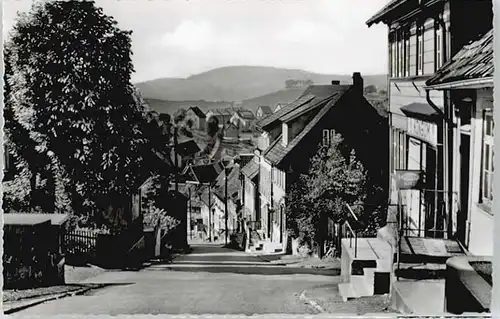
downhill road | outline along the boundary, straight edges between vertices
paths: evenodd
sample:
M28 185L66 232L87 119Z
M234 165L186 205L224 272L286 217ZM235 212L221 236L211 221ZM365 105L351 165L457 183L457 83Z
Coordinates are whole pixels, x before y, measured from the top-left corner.
M338 277L308 274L303 270L297 269L300 273L294 273L293 269L272 264L246 253L223 248L213 245L196 245L191 254L179 256L171 264L157 264L137 272L115 271L105 272L82 283L105 283L113 285L97 290L91 291L84 295L69 297L44 303L16 313L15 316L30 315L76 314L80 315L101 314L117 315L124 314L256 314L284 313L299 314L315 314L317 310L304 302L299 296L305 290L338 282Z

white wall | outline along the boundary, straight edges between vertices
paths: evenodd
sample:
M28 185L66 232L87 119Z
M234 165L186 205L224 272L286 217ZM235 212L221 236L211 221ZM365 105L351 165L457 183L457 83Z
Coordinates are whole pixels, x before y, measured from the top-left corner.
M488 208L479 203L480 191L481 158L482 146L482 131L483 127L482 118L482 111L486 108L493 108L492 97L493 92L491 88L486 90L478 90L478 97L475 116L471 121L472 126L471 147L471 163L472 169L470 186L471 208L469 220L470 224L469 250L472 254L479 255L493 255L493 216L488 210Z

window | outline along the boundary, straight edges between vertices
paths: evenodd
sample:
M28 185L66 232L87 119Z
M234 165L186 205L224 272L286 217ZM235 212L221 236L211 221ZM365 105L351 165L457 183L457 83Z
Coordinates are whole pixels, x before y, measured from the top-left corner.
M402 131L395 129L392 136L393 140L392 151L392 159L391 163L393 170L402 169L406 169L406 135Z
M11 161L11 157L9 153L9 150L7 146L4 146L4 171L8 171L10 168Z
M404 60L403 42L400 37L398 43L398 77L402 77L403 76Z
M328 129L324 129L323 132L323 146L328 146L330 143L330 133Z
M493 155L494 151L493 146L493 132L494 128L493 115L491 111L485 111L483 114L483 141L482 160L481 189L482 187L481 196L481 202L489 204L493 200L492 185L494 168L493 163Z
M442 51L443 37L442 30L438 24L437 24L435 28L435 34L436 32L435 39L436 43L435 44L435 48L436 48L435 52L436 56L435 61L435 67L436 71L440 68L441 68L443 60Z
M400 131L399 136L399 169L406 169L406 137L404 133Z
M424 27L420 25L417 29L417 75L423 75L423 71L424 57L423 58L424 52L423 44L424 42Z
M393 76L393 65L392 60L393 62L393 56L394 54L392 44L389 44L389 55L388 53L389 58L388 60L389 74L388 72L390 78L391 77ZM390 43L390 37L389 39L389 43Z
M406 77L410 76L410 46L409 31L406 36L405 43L405 69L404 76Z
M392 77L396 77L397 73L397 48L396 43L392 43L392 64L391 75Z
M397 166L398 161L397 157L398 151L398 146L397 148L398 142L398 131L394 130L392 130L392 148L391 169L393 170L397 169L398 164Z
M335 130L333 129L323 129L323 141L322 145L325 146L329 146L332 141L333 141L335 134Z

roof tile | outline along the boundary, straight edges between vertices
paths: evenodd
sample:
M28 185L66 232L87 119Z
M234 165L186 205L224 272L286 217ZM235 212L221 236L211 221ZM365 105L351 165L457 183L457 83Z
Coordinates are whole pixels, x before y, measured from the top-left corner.
M241 171L243 175L247 176L248 178L253 179L259 172L259 164L252 160L253 161L251 161L243 167L242 171Z
M427 86L430 86L459 81L492 77L494 73L493 52L494 43L493 42L493 31L492 29L479 39L465 46L450 60L438 70L434 76L429 79L426 83Z
M204 112L197 106L192 106L188 109L191 109L194 113L196 115L200 118L206 118L206 116Z
M300 97L296 100L295 101L284 106L281 109L267 117L259 121L256 125L262 128L263 128L271 124L276 121L281 117L285 115L304 104L310 101L315 98L315 96L311 94L307 94Z

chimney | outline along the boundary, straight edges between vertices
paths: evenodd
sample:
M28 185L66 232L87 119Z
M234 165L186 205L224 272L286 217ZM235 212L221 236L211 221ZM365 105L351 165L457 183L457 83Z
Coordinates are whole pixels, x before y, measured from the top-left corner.
M362 93L364 92L364 81L362 77L361 76L360 72L354 72L352 78L353 82L353 86Z
M331 83L333 85L340 85L340 81L338 80L332 80Z

